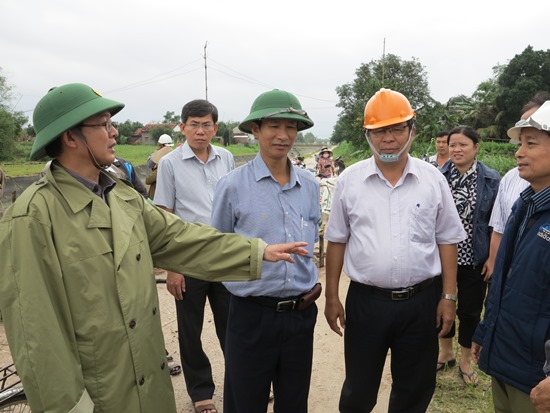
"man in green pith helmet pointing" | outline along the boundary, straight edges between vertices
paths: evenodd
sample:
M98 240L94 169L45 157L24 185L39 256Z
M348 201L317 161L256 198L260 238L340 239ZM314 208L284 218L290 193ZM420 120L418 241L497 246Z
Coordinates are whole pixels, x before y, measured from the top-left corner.
M10 349L33 412L102 412L106 413L135 412L177 412L167 364L153 267L158 267L213 281L243 281L259 279L262 261L293 260L289 254L307 254L303 243L267 246L261 239L248 239L238 234L223 234L208 226L188 223L152 205L132 188L105 170L114 161L117 130L111 118L123 108L123 104L103 97L91 87L77 83L53 88L38 102L32 117L37 136L30 157L35 160L47 154L54 160L44 176L30 187L6 211L0 223L0 304Z

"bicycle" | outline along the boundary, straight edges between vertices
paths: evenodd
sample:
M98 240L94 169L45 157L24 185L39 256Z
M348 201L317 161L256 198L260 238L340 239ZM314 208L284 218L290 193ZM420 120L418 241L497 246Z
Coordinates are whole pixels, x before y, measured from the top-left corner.
M31 411L27 398L16 370L13 363L0 369L0 413L31 413Z

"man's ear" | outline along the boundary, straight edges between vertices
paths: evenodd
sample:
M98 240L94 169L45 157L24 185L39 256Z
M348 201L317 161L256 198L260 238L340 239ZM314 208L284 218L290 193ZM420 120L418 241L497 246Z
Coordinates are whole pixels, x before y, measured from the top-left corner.
M257 135L259 133L259 129L260 129L258 124L254 122L252 122L250 126L250 129L256 140L257 138L258 140Z
M66 130L61 136L61 138L63 145L69 148L76 148L78 145L76 141L79 140L79 137L75 136L76 135L71 132L71 130Z

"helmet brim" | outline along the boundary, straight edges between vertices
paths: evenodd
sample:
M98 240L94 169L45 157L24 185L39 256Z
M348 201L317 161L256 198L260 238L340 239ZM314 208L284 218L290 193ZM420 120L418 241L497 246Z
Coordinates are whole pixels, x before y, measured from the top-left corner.
M254 121L258 121L264 119L284 119L293 120L297 121L297 125L298 131L306 130L310 128L315 125L312 120L306 115L302 115L293 113L283 113L271 116L269 118L265 118L265 116L276 111L281 108L267 108L259 110L250 113L239 125L239 129L246 133L252 133L251 126Z

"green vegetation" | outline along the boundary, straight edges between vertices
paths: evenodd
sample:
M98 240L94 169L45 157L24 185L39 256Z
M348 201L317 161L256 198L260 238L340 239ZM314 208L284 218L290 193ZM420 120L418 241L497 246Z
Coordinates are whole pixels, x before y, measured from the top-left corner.
M496 170L502 176L517 165L514 156L517 146L513 144L496 142L491 141L489 142L482 142L478 158L482 162L489 167ZM373 154L368 147L359 149L347 142L342 142L334 151L334 156L341 156L347 167L359 161L369 157ZM415 157L420 158L425 154L432 155L436 152L432 142L421 142L416 140L412 143L410 154Z
M28 161L32 143L27 142L18 144L21 155L15 161L7 163L0 163L0 167L8 176L12 177L30 175L38 175L47 161L34 162ZM136 166L145 165L148 157L155 151L156 147L151 145L118 145L115 147L116 155L129 161ZM240 145L231 145L226 148L235 156L252 155L258 152L258 145L252 145L246 146Z

